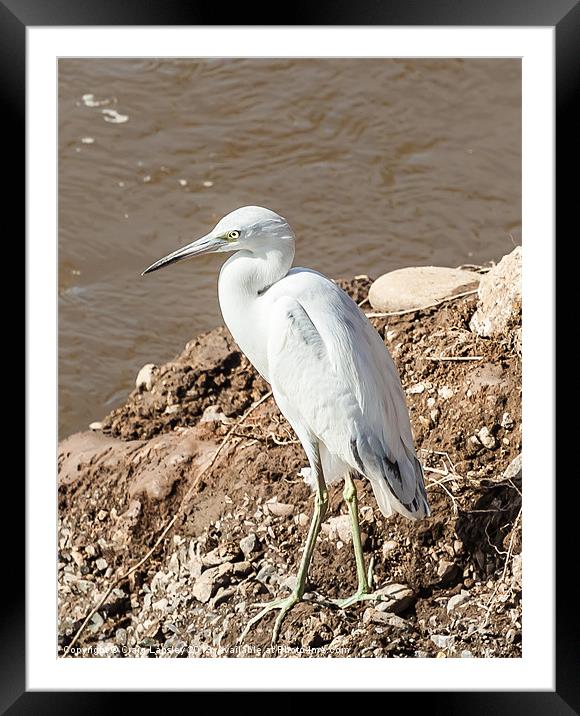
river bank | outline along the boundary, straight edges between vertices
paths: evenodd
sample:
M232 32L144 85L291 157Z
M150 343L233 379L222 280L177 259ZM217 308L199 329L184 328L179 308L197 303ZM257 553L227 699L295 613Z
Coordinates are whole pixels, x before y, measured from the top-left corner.
M323 599L349 595L357 585L347 516L339 485L331 489L329 512L314 557L307 600L293 609L283 623L276 653L268 651L273 616L255 625L241 646L236 642L255 605L290 590L312 510L312 497L300 471L308 465L302 449L269 394L269 388L236 347L226 330L219 328L189 341L181 354L163 365L144 367L128 400L91 429L63 440L59 446L59 653L74 656L269 656L518 657L521 650L521 311L513 310L501 334L482 337L484 303L497 305L506 290L492 286L428 308L387 316L368 307L369 277L338 282L372 317L372 321L394 357L406 393L418 451L424 466L432 517L415 523L398 516L386 520L379 512L369 486L361 481L359 489L365 557L374 561L375 582L391 599L379 605L366 603L341 612Z

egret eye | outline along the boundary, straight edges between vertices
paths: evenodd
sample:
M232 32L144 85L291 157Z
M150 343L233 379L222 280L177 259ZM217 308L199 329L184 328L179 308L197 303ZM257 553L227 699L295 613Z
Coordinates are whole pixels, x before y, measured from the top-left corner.
M239 239L240 233L238 230L233 230L227 233L227 238L231 240Z

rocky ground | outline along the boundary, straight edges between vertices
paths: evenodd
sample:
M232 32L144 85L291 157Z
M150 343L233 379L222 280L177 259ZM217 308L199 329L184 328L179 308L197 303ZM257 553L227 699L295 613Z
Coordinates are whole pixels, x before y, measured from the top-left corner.
M314 557L306 599L285 617L276 650L269 649L274 613L257 624L240 645L238 637L259 603L290 591L314 502L301 472L307 463L302 449L268 393L268 387L239 352L228 333L220 328L192 340L180 355L165 365L144 367L127 402L90 430L65 439L59 445L59 653L70 656L151 657L219 656L516 657L521 656L521 396L520 313L516 307L498 335L483 338L474 331L483 310L475 293L428 309L372 319L400 370L420 457L424 464L432 517L419 522L381 516L367 483L358 483L365 556L374 562L375 583L388 600L339 609L326 600L355 591L356 575L348 520L340 486L331 488L330 508ZM366 310L370 278L339 282Z

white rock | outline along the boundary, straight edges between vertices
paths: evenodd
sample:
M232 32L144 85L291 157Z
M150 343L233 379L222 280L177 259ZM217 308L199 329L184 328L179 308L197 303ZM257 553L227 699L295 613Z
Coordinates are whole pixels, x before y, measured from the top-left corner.
M493 436L487 427L482 427L478 432L477 436L482 445L488 449L492 450L496 448L498 445L496 438Z
M386 557L389 553L397 548L398 544L397 542L393 540L389 540L383 544L382 549L383 557Z
M505 412L502 417L501 422L501 427L507 430L512 430L515 424L515 422L509 412Z
M196 580L191 592L192 596L202 603L207 603L213 595L222 584L224 576L233 570L232 564L227 562L219 566L208 569L201 574Z
M201 558L196 555L192 555L189 559L187 563L187 569L189 570L191 577L196 578L200 576L203 570L203 563Z
M339 515L341 516L331 517L328 521L329 528L328 531L328 536L331 541L335 541L339 539L344 543L348 544L352 542L352 537L350 517L347 515Z
M522 458L521 453L513 460L506 469L503 475L504 479L513 479L521 476L522 470Z
M98 632L101 627L104 623L103 617L97 612L92 616L89 628L89 630L95 633Z
M255 550L257 543L256 535L253 533L251 533L245 537L241 539L239 545L242 552L246 558Z
M215 405L211 405L206 407L204 411L200 420L201 423L213 422L217 422L226 423L227 419L226 415Z
M410 394L420 394L424 392L425 388L424 384L422 383L417 383L407 389L407 393Z
M501 261L485 275L481 279L478 291L479 300L477 309L470 322L470 327L472 331L483 337L495 337L505 334L508 327L518 321L521 314L521 289L522 255L521 247L516 247L511 253L503 257Z
M371 622L377 624L393 626L400 629L405 628L407 624L404 619L394 614L386 612L383 610L372 608L365 609L363 616L363 623Z
M120 628L116 630L115 635L115 642L118 644L123 646L127 644L127 630L123 628Z
M394 583L393 582L375 591L382 596L382 600L379 606L381 607L380 611L385 611L398 613L403 611L413 603L414 593L412 589L405 585Z
M150 391L154 383L154 378L158 370L157 366L154 364L145 364L140 370L137 376L135 384L137 389L141 391Z
M180 564L178 554L177 552L174 552L171 557L168 564L168 569L176 575L179 575L180 569Z
M202 563L204 567L211 567L218 566L229 560L228 554L220 554L220 548L216 547L202 557ZM170 564L171 567L171 561Z
M442 399L446 400L452 397L454 393L453 389L447 386L442 387L438 389L438 394Z
M207 572L211 571L207 569L196 581L194 586L191 591L192 596L202 603L207 603L211 598L214 588L214 584Z
M277 573L274 565L268 562L264 562L262 566L258 572L256 576L256 580L265 583L273 580L275 581L279 581L279 577Z
M93 422L89 424L89 429L93 431L98 431L102 429L102 422L98 421Z
M444 298L478 288L480 276L472 272L444 267L426 266L428 267L409 267L387 273L378 278L372 285L369 291L369 301L374 310L385 311L408 310L427 306L437 302Z
M265 504L267 509L272 515L282 517L289 516L294 510L294 506L290 504L283 503L277 502L270 502Z
M454 637L449 635L443 635L435 634L431 635L431 639L436 646L441 649L447 649L453 646L454 641Z
M444 558L440 560L438 565L437 574L441 581L446 581L451 579L455 575L458 570L457 564Z
M308 517L305 513L300 513L299 515L295 516L295 522L301 526L304 527L308 525L310 521Z
M459 606L463 604L468 600L470 595L468 591L463 590L458 594L452 596L449 600L446 608L448 614L454 609Z
M297 582L297 575L289 575L283 579L280 583L280 587L287 590L291 592L296 588Z
M154 602L152 602L151 606L153 610L160 611L166 611L168 604L169 603L167 598L163 597L158 600Z

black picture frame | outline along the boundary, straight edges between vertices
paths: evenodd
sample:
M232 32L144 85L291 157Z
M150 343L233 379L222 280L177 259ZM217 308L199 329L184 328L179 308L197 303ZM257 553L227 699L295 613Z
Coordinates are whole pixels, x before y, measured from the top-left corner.
M575 128L580 125L572 104L580 73L580 8L574 0L457 0L453 2L441 0L360 0L356 3L337 0L331 3L285 6L277 19L264 13L263 5L233 4L227 8L228 25L276 25L555 26L556 50L556 173L558 192L556 199L557 226L562 228L577 202L578 181L567 179L575 176ZM224 6L184 0L0 0L0 61L3 137L11 174L3 194L5 218L12 213L11 226L22 227L21 235L13 228L10 240L19 246L17 237L25 235L25 150L26 28L31 26L152 25L222 25ZM429 714L554 714L580 714L578 597L575 588L574 565L578 563L577 553L564 547L575 544L578 480L573 458L560 476L561 489L557 490L556 621L556 690L552 692L436 692L390 693L385 708L427 708ZM19 714L81 713L90 714L122 707L135 694L27 691L25 661L24 513L11 509L14 524L3 531L13 536L4 552L4 565L9 575L2 589L0 660L0 713ZM4 504L25 506L24 480L11 479L4 484ZM566 455L567 440L556 434L556 455ZM148 694L149 708L156 708L156 694ZM556 428L547 424L546 431Z

